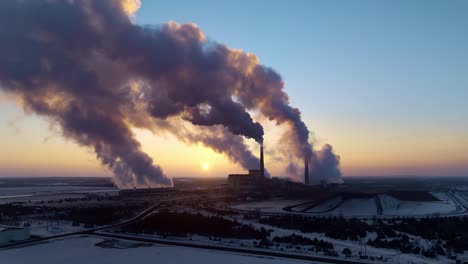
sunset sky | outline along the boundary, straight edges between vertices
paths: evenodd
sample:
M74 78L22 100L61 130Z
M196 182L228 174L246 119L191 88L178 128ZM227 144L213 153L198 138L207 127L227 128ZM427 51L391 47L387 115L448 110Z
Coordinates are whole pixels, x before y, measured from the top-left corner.
M177 1L168 1L144 1L133 19L139 25L158 25L172 20L180 23L191 22L197 24L209 39L257 55L261 62L281 73L292 105L301 109L304 120L311 131L316 145L331 144L341 159L341 169L345 176L379 176L402 175L441 176L468 176L468 33L468 1L290 1ZM102 167L92 151L62 138L59 128L51 126L45 118L27 113L5 94L0 94L0 176L111 176L110 172ZM225 157L199 145L185 145L170 135L155 135L147 131L134 129L144 149L164 170L168 176L225 176L229 173L244 171L241 167L231 164ZM284 169L266 155L266 166L275 175L284 175ZM269 139L279 134L273 126L266 124L265 149L274 149L275 145L268 145ZM258 146L251 140L252 149L256 154Z

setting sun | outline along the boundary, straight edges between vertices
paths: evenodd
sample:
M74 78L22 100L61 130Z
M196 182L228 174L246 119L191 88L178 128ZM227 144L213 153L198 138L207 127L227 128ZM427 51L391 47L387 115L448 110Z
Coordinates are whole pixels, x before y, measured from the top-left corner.
M202 165L202 169L206 171L207 170L209 170L210 166L210 164L208 163L203 163Z

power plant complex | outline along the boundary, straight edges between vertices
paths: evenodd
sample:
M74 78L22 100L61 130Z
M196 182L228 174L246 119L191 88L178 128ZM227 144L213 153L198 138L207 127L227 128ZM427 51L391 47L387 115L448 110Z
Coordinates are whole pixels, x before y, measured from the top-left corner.
M259 169L253 169L249 170L247 174L228 174L227 186L232 189L242 190L255 189L262 188L263 184L267 179L265 176L264 153L263 148L263 144L261 144L260 151L260 160ZM305 163L304 184L309 186L309 175L308 162L306 159Z

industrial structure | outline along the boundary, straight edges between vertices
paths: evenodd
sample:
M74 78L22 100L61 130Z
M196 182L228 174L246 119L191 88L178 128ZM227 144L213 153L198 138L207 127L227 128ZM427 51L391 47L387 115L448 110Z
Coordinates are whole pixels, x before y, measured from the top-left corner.
M227 187L231 189L238 190L250 190L255 189L266 188L266 186L272 186L272 182L267 180L265 176L264 156L263 143L260 148L260 160L259 169L253 169L249 170L247 174L229 174L228 176ZM304 162L304 185L310 185L309 172L309 165L307 159Z
M258 188L264 182L265 178L264 156L263 151L263 145L261 145L260 152L260 165L258 169L249 170L248 174L228 174L228 180L227 184L229 188L234 189L251 189Z

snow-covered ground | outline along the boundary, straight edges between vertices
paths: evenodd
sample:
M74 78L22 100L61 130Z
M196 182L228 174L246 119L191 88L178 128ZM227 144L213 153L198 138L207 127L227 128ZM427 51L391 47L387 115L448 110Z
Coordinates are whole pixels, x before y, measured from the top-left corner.
M335 209L327 213L333 215L354 216L370 216L377 215L377 208L376 203L374 198L364 198L360 199L356 198L357 199L350 199L346 200Z
M442 201L403 201L395 198L389 195L384 194L379 196L383 209L383 216L413 216L428 215L445 214L455 212L457 212L457 204L449 197L443 193L433 193L434 196Z
M144 237L151 238L155 238L159 240L174 241L183 242L200 245L206 245L232 247L245 248L267 251L273 251L287 253L323 257L327 257L321 252L309 251L307 246L298 247L284 244L277 248L273 246L269 249L254 248L254 240L225 238L217 240L212 240L207 237L195 235L191 235L190 238L184 237L173 237L161 236L157 234L118 234L131 237L135 236L139 238ZM247 225L251 225L257 229L264 228L272 231L270 237L281 236L287 236L293 234L297 234L307 238L313 239L315 238L330 242L334 245L334 249L337 253L341 253L344 248L349 248L352 252L351 260L360 260L357 253L363 248L360 241L339 240L327 237L323 234L313 233L303 233L298 230L293 230L280 228L258 223L258 222L243 219L239 221ZM366 251L368 255L376 258L383 257L386 261L380 261L374 260L373 263L409 264L426 264L449 263L447 258L439 256L435 259L427 258L421 255L403 254L396 250L367 246ZM364 242L371 238L375 238L376 233L369 233ZM344 258L343 254L339 254L341 258Z
M264 212L275 213L284 212L283 208L286 207L295 205L307 202L307 200L283 200L277 199L279 200L272 200L256 202L251 202L235 205L231 207L234 209L244 210L255 211L259 211Z
M60 264L80 264L87 263L92 264L96 263L101 264L155 263L179 263L177 264L210 263L237 264L244 263L261 264L302 263L297 261L278 258L266 257L245 254L227 253L223 252L161 245L154 245L146 247L130 248L126 249L104 248L94 245L104 240L103 239L91 237L74 237L69 239L59 240L28 247L0 251L0 263L28 264L35 263Z
M341 203L343 200L341 196L340 196L329 199L315 206L307 211L307 212L312 213L319 213L328 211L332 209Z
M299 230L295 230L280 228L253 222L248 220L241 220L245 224L249 224L258 229L262 228L262 227L268 230L272 230L271 237L278 236L285 236L293 234L297 234L307 238L313 239L315 238L330 242L333 244L336 252L340 253L342 252L344 248L348 248L352 251L353 259L359 261L358 252L363 249L361 241L342 240L330 238L324 234L314 233L304 233ZM396 250L381 248L377 248L370 246L366 246L366 251L368 256L383 257L387 260L383 263L401 264L427 264L446 263L450 263L447 258L439 256L435 259L431 259L420 255L408 254L404 254ZM284 252L300 254L323 256L322 253L311 252L306 250L307 246L300 249L283 247ZM369 239L373 239L376 237L376 233L368 233L366 238L362 241L366 241ZM376 260L373 263L382 263ZM343 254L339 255L343 258Z
M388 217L397 216L411 216L420 217L427 216L468 214L465 207L468 207L468 194L460 192L447 192L430 192L433 196L441 201L411 201L401 200L387 194L382 194L369 198L358 198L344 199L340 196L334 197L321 202L305 212L302 211L313 205L313 202L304 200L283 200L279 199L269 201L251 202L234 205L230 208L241 210L258 211L269 213L285 213L284 208L292 206L292 211L297 214L320 215L326 216L329 215L349 217L363 217L378 216L378 210L377 199L379 199L382 206L382 216Z
M339 196L324 201L309 209L304 213L311 213L319 215L332 215L355 216L368 216L377 215L377 206L374 198L360 199L361 198L350 199L343 201L343 197ZM272 200L270 201L252 202L235 205L231 207L235 209L254 211L259 211L269 213L278 213L285 212L283 208L307 202L302 200ZM300 213L301 209L304 209L308 206L312 205L310 202L309 204L292 208L294 212Z
M119 235L130 236L153 238L160 240L175 241L201 245L207 245L254 249L258 250L282 252L286 253L322 257L328 257L322 252L309 251L310 246L299 246L282 243L276 248L276 243L268 249L263 249L255 247L256 239L245 239L223 238L212 239L209 237L198 235L190 235L187 237L173 237L165 235L153 234L127 234L118 233ZM334 245L334 251L338 253L340 258L346 258L342 253L344 248L349 248L352 253L352 257L348 259L360 261L359 256L359 251L363 250L361 241L343 240L335 239L328 237L324 234L314 232L304 233L299 230L281 228L260 223L254 219L247 219L235 216L222 216L226 219L233 219L245 225L250 226L258 230L263 228L271 232L269 238L272 239L276 236L288 236L294 234L302 236L311 239L319 239L330 242ZM425 264L450 263L446 257L439 256L435 259L427 258L421 255L407 254L403 254L397 250L381 248L377 248L370 246L366 246L367 255L374 258L373 263L412 264ZM366 237L362 241L366 241L370 239L374 239L378 235L374 232L368 232ZM201 210L203 211L195 211L192 213L200 213L206 216L213 216L217 214ZM372 224L373 220L367 220L368 224ZM383 262L376 259L381 258L385 259ZM423 239L417 236L416 239L421 239L421 244ZM101 231L102 233L108 233L105 231Z
M0 198L5 196L26 195L41 195L48 194L69 193L76 193L109 192L113 192L118 191L118 188L112 187L98 187L76 186L68 186L64 185L62 186L45 186L23 187L0 187Z
M79 199L87 197L89 194L112 195L117 195L119 190L119 189L111 187L97 187L75 186L37 186L35 187L0 187L0 204L15 202L32 202L51 201L67 199Z
M30 231L31 235L36 235L42 237L54 236L55 235L68 233L72 233L85 230L82 225L77 226L73 226L71 222L69 221L62 221L58 223L43 221L38 222L34 221L35 222L30 222L31 228L30 226Z

